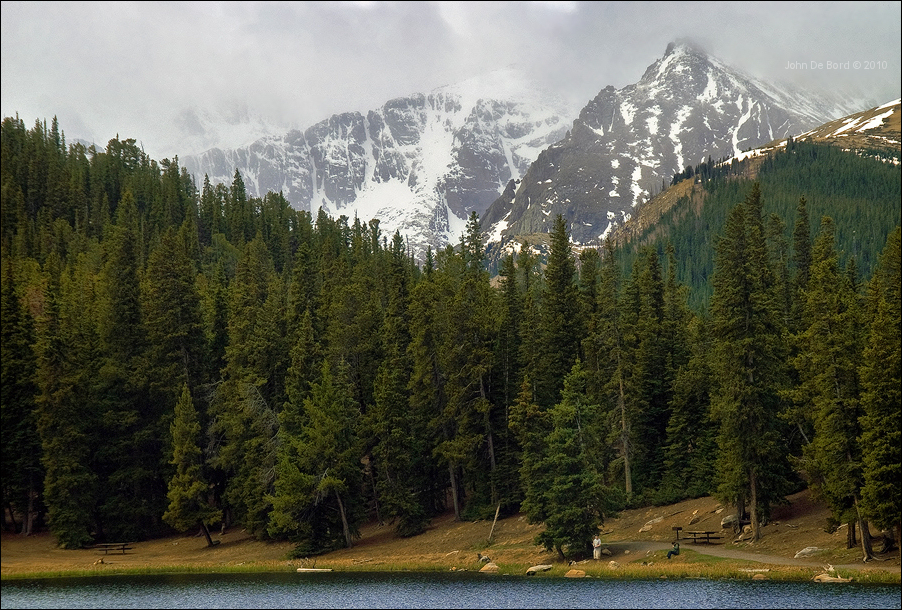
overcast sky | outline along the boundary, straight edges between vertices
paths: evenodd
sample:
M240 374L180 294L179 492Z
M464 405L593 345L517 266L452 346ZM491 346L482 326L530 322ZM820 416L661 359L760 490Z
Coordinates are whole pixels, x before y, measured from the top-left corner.
M175 149L174 129L186 110L221 112L242 106L274 125L305 128L338 112L372 110L394 97L430 90L503 65L527 67L539 78L586 102L608 84L618 88L638 81L646 67L662 56L670 40L692 38L714 55L757 76L827 86L842 82L885 102L900 95L901 2L232 2L18 2L2 1L2 116L20 116L30 128L36 119L58 118L68 139L83 138L102 144L116 135L136 138L154 159L191 152ZM790 61L807 67L788 70ZM841 68L827 71L827 61Z

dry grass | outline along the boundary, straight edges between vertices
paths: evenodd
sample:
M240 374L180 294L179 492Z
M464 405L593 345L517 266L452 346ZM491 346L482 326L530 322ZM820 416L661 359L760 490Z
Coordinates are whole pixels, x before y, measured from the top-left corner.
M831 563L841 576L853 575L857 581L900 582L899 552L867 565L861 563L859 549L846 550L844 529L832 534L823 530L829 513L804 493L791 497L792 505L776 510L774 521L764 528L762 541L703 545L682 544L682 554L667 561L674 524L689 529L719 530L723 511L713 498L702 498L668 506L630 510L605 523L603 541L612 555L601 561L580 561L572 566L533 543L542 526L530 525L522 514L497 521L491 542L487 541L493 521L456 522L450 514L437 518L423 535L405 539L396 537L390 525L366 524L353 548L305 559L287 559L291 544L257 541L236 528L221 536L221 544L208 549L203 537L179 536L140 542L129 553L104 555L95 550L61 550L46 532L29 538L2 533L2 578L120 573L260 571L292 571L300 567L330 568L345 571L431 571L478 570L484 565L479 556L487 556L499 566L499 573L523 574L528 566L547 563L554 566L546 575L561 576L571 568L583 570L590 576L604 578L751 578L755 576L783 580L809 580ZM795 552L812 545L822 549L814 558L794 560Z

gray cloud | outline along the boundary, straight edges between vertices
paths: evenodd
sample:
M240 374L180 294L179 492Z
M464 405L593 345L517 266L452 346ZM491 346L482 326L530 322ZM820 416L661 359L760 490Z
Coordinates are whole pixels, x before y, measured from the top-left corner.
M101 144L116 135L138 138L154 158L189 152L177 148L176 125L191 125L191 116L251 114L269 128L306 127L336 112L374 109L390 98L429 90L499 66L516 65L529 69L539 78L585 103L607 84L619 87L635 82L673 39L689 37L712 54L755 75L825 87L847 87L885 102L900 93L900 2L678 2L356 2L209 2L63 3L2 2L2 116L19 115L27 124L56 115L69 138L93 139ZM788 62L850 64L850 68L786 70ZM880 62L875 70L851 69L854 62Z

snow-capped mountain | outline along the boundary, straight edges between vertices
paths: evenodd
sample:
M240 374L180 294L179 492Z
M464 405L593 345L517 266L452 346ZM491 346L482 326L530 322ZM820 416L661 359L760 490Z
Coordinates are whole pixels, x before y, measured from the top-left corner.
M281 191L295 208L368 221L377 217L385 237L399 231L419 258L430 245L434 250L459 242L469 213L476 212L495 252L521 234L547 233L556 214L564 214L576 243L595 243L628 218L636 205L660 190L676 172L707 159L726 157L779 138L799 133L874 104L825 92L810 92L761 81L727 65L689 43L669 44L663 57L652 64L638 82L618 90L608 86L581 110L563 98L537 88L520 70L504 69L430 92L393 99L374 111L337 114L308 128L265 137L239 148L216 148L179 159L200 185L206 174L212 183L231 183L238 168L251 197Z
M902 118L902 100L897 98L884 104L831 121L803 133L791 137L796 142L806 141L837 146L850 153L877 158L886 163L900 165L900 150ZM609 236L615 245L642 238L650 229L656 225L661 217L680 203L681 199L694 200L693 192L703 188L695 178L684 178L653 198L647 204L637 207L629 221L614 228ZM743 151L724 163L749 159L763 160L774 153L785 150L790 141L785 138L772 141L758 147ZM760 163L752 162L744 168L743 175L750 179L755 179L761 167ZM691 214L691 218L698 218L697 214ZM542 252L540 247L535 250Z
M382 234L389 237L397 230L406 237L413 253L422 256L427 246L437 249L459 241L470 212L482 215L510 180L521 177L540 152L564 136L579 108L535 86L518 70L504 69L426 94L416 94L392 100L366 114L351 112L335 115L303 131L293 130L281 136L264 137L243 148L215 149L179 160L200 184L206 174L212 183L231 183L237 167L251 196L261 196L269 191L282 192L295 208L317 213L321 208L333 217L343 215L366 222L378 217Z
M628 220L635 206L662 189L676 172L711 158L726 158L773 140L802 132L870 105L865 101L843 98L835 93L809 92L761 81L727 65L689 43L669 44L663 57L652 64L637 83L617 90L610 86L604 89L582 110L567 136L541 153L518 185L511 183L482 217L482 226L496 252L508 246L516 247L515 236L548 232L555 217L562 213L569 224L572 239L576 244L598 243L615 227Z

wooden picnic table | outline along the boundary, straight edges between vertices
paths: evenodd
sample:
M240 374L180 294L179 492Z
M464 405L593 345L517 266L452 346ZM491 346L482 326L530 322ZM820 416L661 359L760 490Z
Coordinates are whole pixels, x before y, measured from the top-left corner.
M724 536L720 535L719 536L717 531L685 531L684 529L683 533L685 537L691 537L694 544L702 542L708 544L713 540L721 539Z
M133 542L115 542L113 543L100 543L93 545L93 548L100 550L107 554L111 551L121 551L123 555L128 550L132 550L135 543Z

